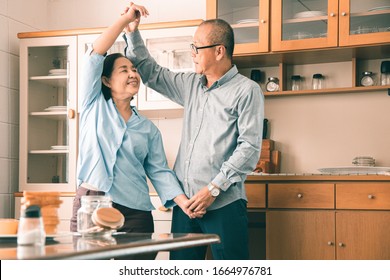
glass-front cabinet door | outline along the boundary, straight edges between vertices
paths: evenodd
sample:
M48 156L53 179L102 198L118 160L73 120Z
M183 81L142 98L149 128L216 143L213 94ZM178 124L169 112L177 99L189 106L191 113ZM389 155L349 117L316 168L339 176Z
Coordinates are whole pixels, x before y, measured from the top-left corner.
M77 65L76 37L70 36L66 37L21 39L20 45L20 159L19 190L74 191L76 187L75 172L77 149L77 122L76 109L77 91L76 87L77 81Z
M272 25L272 34L271 47L272 51L277 51L292 50L320 48L337 46L338 38L338 0L272 0L272 13L271 17Z
M269 52L269 0L243 0L239 1L233 0L207 0L207 19L219 18L228 22L233 28L235 36L235 55L265 52Z
M390 0L372 0L368 1L364 0L340 0L340 13L339 22L340 28L339 35L340 33L339 46L345 46L366 44L379 43L388 43L390 40Z

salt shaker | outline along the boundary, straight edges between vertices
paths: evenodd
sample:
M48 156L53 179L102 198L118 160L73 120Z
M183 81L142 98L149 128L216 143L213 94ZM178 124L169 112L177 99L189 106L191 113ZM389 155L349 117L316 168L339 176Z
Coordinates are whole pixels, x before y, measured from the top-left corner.
M32 205L23 210L19 223L17 239L17 244L23 246L41 246L45 245L46 234L44 228L43 220L41 214L41 210L39 206L35 205Z

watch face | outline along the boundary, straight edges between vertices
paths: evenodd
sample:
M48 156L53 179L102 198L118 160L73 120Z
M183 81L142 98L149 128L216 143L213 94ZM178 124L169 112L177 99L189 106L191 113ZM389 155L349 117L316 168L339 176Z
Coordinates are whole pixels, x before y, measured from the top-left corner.
M214 187L211 191L211 195L214 197L218 196L220 192L220 190L218 188Z
M276 85L276 83L271 81L272 82L268 82L266 86L266 90L270 92L278 91L279 87L277 83Z
M365 77L362 77L361 81L361 85L366 86L371 86L373 85L373 81L372 77L368 76L363 76Z

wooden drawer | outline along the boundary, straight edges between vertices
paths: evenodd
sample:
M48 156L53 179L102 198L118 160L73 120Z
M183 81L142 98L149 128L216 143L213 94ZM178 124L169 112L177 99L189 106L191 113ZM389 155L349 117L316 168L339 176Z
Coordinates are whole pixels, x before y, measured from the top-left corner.
M390 182L382 183L381 182L375 183L340 183L336 184L336 209L371 209L386 210L390 210Z
M306 208L329 209L334 209L334 184L317 183L279 184L268 184L268 208Z
M266 186L265 184L253 183L245 183L246 191L246 193L248 201L247 207L250 208L265 208L266 206L266 196L265 189L266 191Z
M172 219L172 209L168 209L164 207L163 206L160 199L157 195L152 195L150 196L152 204L155 208L156 209L152 211L152 213L154 221L171 221Z

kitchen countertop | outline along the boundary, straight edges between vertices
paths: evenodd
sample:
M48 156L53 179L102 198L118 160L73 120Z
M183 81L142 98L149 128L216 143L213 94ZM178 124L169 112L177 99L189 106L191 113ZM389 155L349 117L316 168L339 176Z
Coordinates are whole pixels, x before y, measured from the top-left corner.
M79 259L108 259L132 256L136 259L140 255L185 248L197 246L201 246L220 242L218 235L212 234L194 234L148 233L115 233L108 237L104 238L82 238L79 234L69 232L51 236L47 236L45 247L23 246L17 246L16 240L16 236L0 236L0 260L11 259L71 259L75 260Z
M280 182L291 181L368 181L389 182L390 180L390 175L362 174L352 174L348 175L340 174L333 174L311 173L284 173L272 174L252 173L247 176L246 182L259 182L264 183L282 181Z

